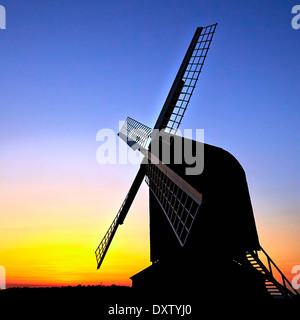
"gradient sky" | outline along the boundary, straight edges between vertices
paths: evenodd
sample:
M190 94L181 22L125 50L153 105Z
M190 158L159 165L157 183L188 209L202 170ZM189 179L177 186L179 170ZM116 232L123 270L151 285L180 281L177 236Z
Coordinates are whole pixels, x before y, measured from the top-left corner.
M143 185L124 225L120 228L100 271L96 271L94 251L116 214L138 169L138 165L99 165L96 160L96 151L99 145L95 138L99 129L108 128L118 131L118 121L130 116L148 125L153 126L196 28L218 22L216 33L204 67L181 128L205 129L205 142L227 149L240 161L246 172L261 244L290 279L292 266L300 263L300 199L299 195L300 185L300 102L299 75L300 31L291 27L291 9L298 1L279 0L275 1L159 0L146 1L52 0L0 0L0 4L6 7L7 21L6 30L0 30L0 141L1 147L0 170L0 264L5 267L8 285L25 284L130 284L129 277L149 265L148 199L147 188Z

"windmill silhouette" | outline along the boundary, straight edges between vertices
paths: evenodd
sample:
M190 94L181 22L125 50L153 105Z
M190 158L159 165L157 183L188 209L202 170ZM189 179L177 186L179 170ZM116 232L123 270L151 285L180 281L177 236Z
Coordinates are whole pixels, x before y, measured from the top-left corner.
M150 249L151 266L131 277L134 288L144 292L155 292L167 297L188 297L189 291L194 298L197 288L204 288L207 296L220 296L220 287L224 288L228 297L293 298L299 296L288 280L260 245L257 232L251 202L244 170L235 158L228 152L220 148L185 138L178 139L177 131L187 108L203 66L215 32L217 24L197 28L162 109L154 126L154 130L128 116L118 135L133 149L138 150L145 156L130 189L115 218L96 250L97 270L100 267L119 225L123 224L126 216L144 178L149 187ZM193 153L200 149L204 154L204 169L201 174L187 175L185 170L193 166L181 157L184 162L180 163L175 159L176 149L182 154L186 153L187 145ZM164 161L162 150L168 150L169 162Z

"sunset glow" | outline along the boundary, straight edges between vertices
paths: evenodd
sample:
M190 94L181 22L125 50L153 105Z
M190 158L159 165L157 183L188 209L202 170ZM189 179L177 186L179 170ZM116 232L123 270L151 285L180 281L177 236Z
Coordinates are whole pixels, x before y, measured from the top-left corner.
M99 164L95 156L100 143L96 138L97 132L105 127L118 133L119 122L130 116L152 127L163 104L196 27L218 22L218 27L202 73L180 129L204 129L204 142L226 149L235 156L245 169L260 242L262 246L290 280L294 276L291 272L293 266L300 265L300 173L299 166L300 108L299 73L300 31L291 27L292 1L228 1L224 4L217 0L187 1L183 6L182 1L71 1L20 1L0 1L6 9L6 30L0 30L1 153L0 162L0 265L6 269L6 287L21 286L131 285L130 277L150 265L148 198L148 187L143 184L124 224L118 230L100 270L96 270L95 250L117 213L140 166L132 164Z

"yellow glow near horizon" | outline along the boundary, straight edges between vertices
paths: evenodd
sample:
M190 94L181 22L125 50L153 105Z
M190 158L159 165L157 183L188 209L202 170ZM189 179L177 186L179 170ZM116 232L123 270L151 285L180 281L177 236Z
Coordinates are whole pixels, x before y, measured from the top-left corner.
M147 191L144 186L138 194L124 225L120 226L102 267L97 272L94 252L120 207L124 196L121 190L127 188L121 180L119 186L110 186L106 184L106 188L101 190L95 185L87 189L83 186L70 184L58 185L43 185L39 180L39 184L30 182L22 187L16 188L6 188L6 195L1 203L3 212L7 212L2 219L2 231L0 238L1 265L6 268L7 286L20 285L42 285L113 284L132 285L129 277L149 265L148 202ZM111 190L115 191L112 195Z

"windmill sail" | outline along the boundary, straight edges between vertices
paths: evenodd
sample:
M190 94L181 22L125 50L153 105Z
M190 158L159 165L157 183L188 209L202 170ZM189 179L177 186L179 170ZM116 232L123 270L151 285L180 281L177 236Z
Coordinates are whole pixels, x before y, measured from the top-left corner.
M97 262L97 269L99 269L105 256L119 225L123 223L126 216L134 199L139 188L144 178L145 173L144 170L144 166L142 165L139 170L131 187L116 216L108 230L100 243L95 251L96 258Z
M175 133L178 128L186 110L200 73L202 69L206 56L216 28L216 24L202 28L197 28L189 47L178 72L162 109L155 124L154 129L164 129L169 133ZM142 164L129 192L122 205L117 215L103 239L95 251L98 270L102 262L119 225L123 223L126 216L136 194L145 175ZM131 118L127 118L127 127L122 128L118 135L133 149L146 149L149 145L150 141L151 129L148 127ZM136 129L140 128L140 135L136 134ZM179 236L179 240L185 242L184 237Z
M156 129L164 129L169 133L176 133L177 129L178 129L194 91L197 81L201 72L212 40L216 29L217 23L203 28L201 27L197 28L197 29L174 81L168 96L164 104L161 114L160 114L154 127Z
M189 234L197 214L202 201L202 195L177 174L166 165L157 160L158 164L149 163L146 167L146 182L163 210L181 246L184 246Z
M128 146L135 150L140 148L147 149L149 145L150 142L152 129L136 120L129 117L127 117L127 118L120 130L118 134L120 138L128 144Z

